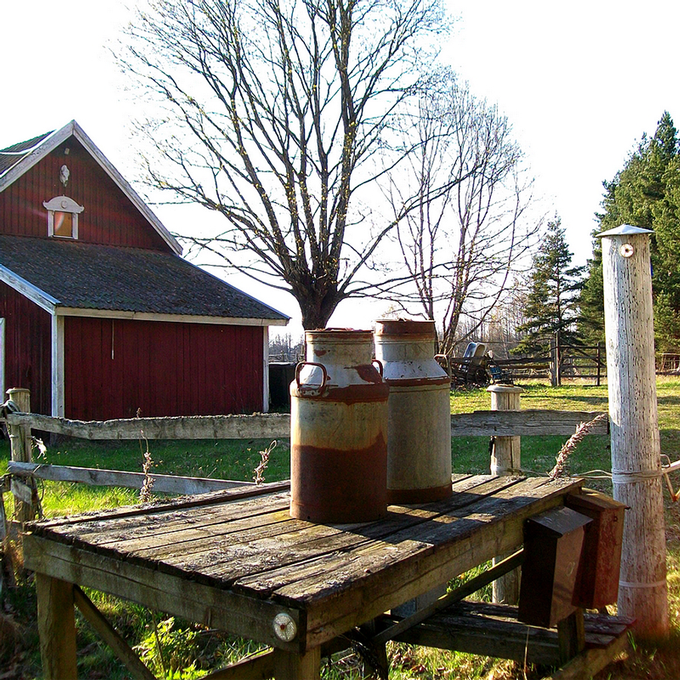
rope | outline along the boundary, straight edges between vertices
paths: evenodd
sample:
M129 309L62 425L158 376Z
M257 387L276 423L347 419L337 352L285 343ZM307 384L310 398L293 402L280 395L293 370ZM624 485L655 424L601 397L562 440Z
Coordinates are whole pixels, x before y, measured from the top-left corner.
M663 474L661 469L657 469L655 470L612 470L612 482L620 485L630 484L652 480L659 478Z
M638 582L636 583L623 581L619 581L619 586L632 589L644 589L664 587L668 584L666 580L659 581L650 583L642 583Z

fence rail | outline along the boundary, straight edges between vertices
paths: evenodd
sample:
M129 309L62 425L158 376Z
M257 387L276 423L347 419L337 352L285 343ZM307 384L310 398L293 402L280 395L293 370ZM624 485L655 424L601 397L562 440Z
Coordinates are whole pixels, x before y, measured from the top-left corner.
M14 413L7 415L6 421L10 426L19 427L89 440L136 440L141 438L170 440L191 439L270 439L286 438L290 437L290 414L261 414L241 416L208 416L124 419L104 421L81 421L35 414ZM580 423L593 420L600 412L574 411L558 411L537 409L518 411L480 411L451 415L451 437L475 436L570 435ZM606 423L598 428L598 433L607 435L608 429Z
M7 412L4 419L10 434L12 458L8 465L8 474L0 479L0 539L34 516L39 506L37 480L76 482L91 485L129 487L139 489L152 479L154 492L178 495L190 495L221 491L240 486L256 486L253 482L203 478L33 463L31 459L31 438L33 430L89 440L135 440L144 438L157 440L226 439L277 439L290 437L290 414L268 414L119 419L106 421L80 421L25 412ZM491 410L451 415L451 437L490 437L499 442L504 438L526 436L571 435L581 423L591 421L600 413L583 411L519 410ZM9 491L14 495L17 522L8 522L4 512L3 494ZM30 393L26 390L15 389L8 392L18 400L13 404L30 411ZM608 434L608 420L593 429L593 434ZM287 481L267 485L273 490L289 488Z

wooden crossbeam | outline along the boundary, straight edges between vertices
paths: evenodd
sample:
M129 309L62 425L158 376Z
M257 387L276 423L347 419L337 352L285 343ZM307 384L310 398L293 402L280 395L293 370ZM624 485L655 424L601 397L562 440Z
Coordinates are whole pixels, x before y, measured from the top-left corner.
M74 602L85 618L126 667L135 680L157 680L153 674L125 641L78 586L73 586Z

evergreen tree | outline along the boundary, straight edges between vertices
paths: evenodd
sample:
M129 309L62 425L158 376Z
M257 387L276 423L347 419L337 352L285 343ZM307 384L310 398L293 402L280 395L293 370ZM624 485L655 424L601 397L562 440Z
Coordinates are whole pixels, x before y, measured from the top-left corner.
M656 341L659 351L677 348L680 338L680 233L680 158L676 128L669 113L665 111L651 140L645 135L622 169L611 182L604 182L605 192L602 203L604 213L596 215L601 225L598 232L628 224L653 230L651 245ZM601 250L599 239L595 239L593 259L589 261L588 274L581 301L580 332L590 341L602 339L604 310L602 283Z
M586 275L579 298L579 314L577 325L579 337L588 345L594 345L605 340L604 315L603 279L602 262L602 251L601 240L595 237L600 230L593 231L593 257L586 262Z
M559 335L560 344L572 344L578 341L576 327L578 307L578 298L581 282L582 267L572 267L572 254L569 250L560 218L556 216L554 221L549 222L545 236L533 260L525 311L527 321L516 330L524 335L517 347L512 352L516 354L534 354L547 351L550 341L555 335Z

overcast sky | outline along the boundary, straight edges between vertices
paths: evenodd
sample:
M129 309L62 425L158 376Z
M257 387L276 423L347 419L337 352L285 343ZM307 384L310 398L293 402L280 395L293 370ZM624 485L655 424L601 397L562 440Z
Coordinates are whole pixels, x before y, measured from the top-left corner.
M457 18L443 58L453 65L474 94L496 104L509 119L530 164L546 213L559 213L578 263L590 256L590 235L602 195L602 180L613 178L644 131L652 135L664 109L680 124L680 96L676 31L680 21L680 2L649 0L643 3L607 0L573 0L567 3L542 0L449 0L449 10ZM108 50L130 15L123 0L25 0L1 3L0 16L3 37L2 88L0 111L0 148L77 120L94 142L128 179L133 179L136 150L129 145L128 124L135 112ZM346 325L356 318L356 303L343 303L333 323ZM181 231L170 212L157 211L170 230ZM295 305L282 299L278 307L292 315Z

